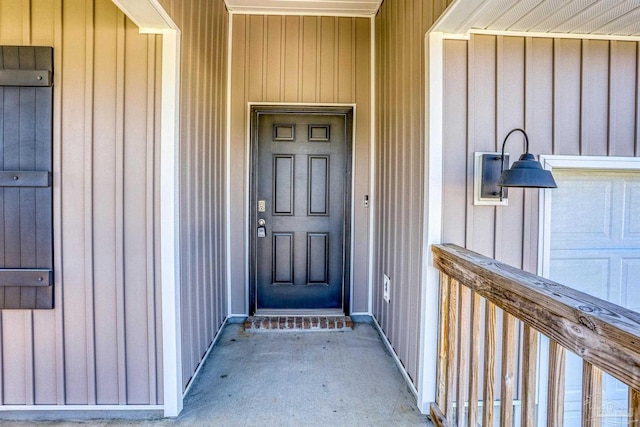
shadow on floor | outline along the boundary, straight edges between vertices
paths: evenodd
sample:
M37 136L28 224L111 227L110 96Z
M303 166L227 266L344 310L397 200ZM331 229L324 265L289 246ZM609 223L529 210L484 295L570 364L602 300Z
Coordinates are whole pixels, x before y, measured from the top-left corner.
M150 426L258 426L262 427L307 426L416 426L432 425L428 419L418 411L414 395L410 392L392 357L387 352L375 328L367 323L355 323L353 331L337 332L268 332L246 333L241 324L230 324L225 327L186 397L183 411L177 419L135 420L91 420L72 422L39 422L38 425ZM30 423L12 421L12 426L34 425Z

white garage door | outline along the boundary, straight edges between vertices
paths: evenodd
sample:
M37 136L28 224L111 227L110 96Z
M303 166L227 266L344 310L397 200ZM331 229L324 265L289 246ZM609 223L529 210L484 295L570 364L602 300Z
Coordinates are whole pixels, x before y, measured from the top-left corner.
M549 278L563 284L636 311L640 311L640 287L638 283L640 276L640 172L554 170L554 176L558 184L551 197ZM566 364L565 426L580 426L581 390L581 360L569 353ZM626 425L627 387L610 377L605 376L602 419L604 425Z

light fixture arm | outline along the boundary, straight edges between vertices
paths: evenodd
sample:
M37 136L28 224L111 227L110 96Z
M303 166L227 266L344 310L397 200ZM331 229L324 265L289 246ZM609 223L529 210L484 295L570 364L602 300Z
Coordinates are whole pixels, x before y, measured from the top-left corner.
M527 133L522 129L520 128L514 128L507 134L504 140L502 145L501 158L501 173L504 172L505 147L507 141L510 135L517 131L521 132L524 136L525 140L525 154L529 153L529 142ZM502 195L502 190L501 193Z
M527 133L523 129L519 128L513 128L505 137L502 145L501 156L501 166L500 173L502 174L504 171L505 153L505 149L506 143L510 135L517 131L521 132L524 136L525 142L525 154L529 153L529 142ZM504 200L503 199L504 189L500 186L500 201Z

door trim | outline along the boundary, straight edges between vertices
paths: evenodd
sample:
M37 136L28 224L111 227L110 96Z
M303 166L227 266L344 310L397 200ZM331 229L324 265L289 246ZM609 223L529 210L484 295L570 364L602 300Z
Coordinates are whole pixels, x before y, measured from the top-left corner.
M592 170L613 171L617 172L624 171L640 171L640 158L636 157L579 156L555 155L540 155L540 161L544 169L552 171L555 169L572 170ZM540 190L538 242L538 261L537 274L543 277L548 277L549 273L551 225L551 210L553 189L547 189L545 190Z
M247 232L247 261L248 312L250 316L256 313L257 308L256 281L256 237L254 231L257 218L257 212L254 205L256 198L257 187L253 169L253 165L257 162L257 118L259 114L311 114L344 115L346 123L346 154L347 178L345 184L345 196L343 272L342 312L349 314L351 305L353 242L353 186L354 154L353 145L355 138L355 127L354 123L355 111L355 104L310 104L248 103L249 113L248 133L249 137L248 157L248 183L249 187L247 205L248 213L247 218L249 222L245 225ZM335 314L335 310L330 310L331 314Z
M540 155L540 161L544 169L548 170L593 171L610 171L615 172L632 171L636 172L640 171L640 158L634 157L583 156L559 155ZM548 279L550 271L551 210L552 205L553 189L541 189L540 194L538 228L538 251L537 274ZM547 385L547 364L540 365L536 397L539 404L538 413L545 413L547 408L546 398L541 394L545 392ZM539 350L541 354L548 350L548 344L542 340Z

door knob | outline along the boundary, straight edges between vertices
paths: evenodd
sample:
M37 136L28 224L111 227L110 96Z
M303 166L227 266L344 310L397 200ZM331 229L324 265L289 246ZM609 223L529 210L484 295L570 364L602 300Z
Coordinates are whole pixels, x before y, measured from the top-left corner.
M263 219L259 219L257 223L258 224L257 231L257 235L259 238L263 238L266 237L266 229L265 224L266 226L266 221Z

